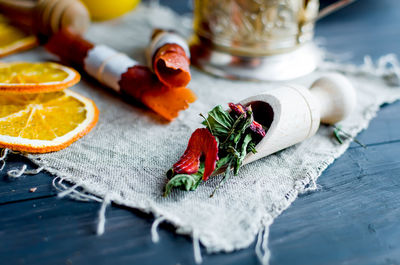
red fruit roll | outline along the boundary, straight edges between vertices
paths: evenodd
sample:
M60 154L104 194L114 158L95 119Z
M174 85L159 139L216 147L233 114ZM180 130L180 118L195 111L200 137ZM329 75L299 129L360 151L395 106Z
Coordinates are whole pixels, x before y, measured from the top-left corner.
M171 88L178 87L183 87L187 86L191 79L189 65L190 67L190 51L187 42L180 35L173 31L168 31L159 29L155 29L153 32L150 44L148 50L148 56L149 66L157 76L162 83Z
M166 119L170 121L177 117L180 110L186 109L189 105L197 99L192 91L186 87L182 87L171 89L158 80L157 76L151 72L149 68L140 64L126 55L104 45L94 45L68 29L63 29L52 36L46 46L49 51L57 55L64 61L77 65L82 68L90 75L96 79L101 83L124 95L127 95L142 103Z

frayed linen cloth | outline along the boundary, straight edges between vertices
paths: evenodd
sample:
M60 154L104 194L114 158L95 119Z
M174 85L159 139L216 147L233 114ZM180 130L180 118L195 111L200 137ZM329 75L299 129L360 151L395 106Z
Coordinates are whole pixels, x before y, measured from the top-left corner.
M155 226L163 221L175 225L177 233L193 236L196 262L201 262L199 241L208 253L225 251L229 252L247 247L257 239L256 252L262 264L268 264L269 254L267 243L269 228L275 218L293 202L300 193L317 188L316 180L327 167L349 147L350 139L341 144L334 139L332 127L321 126L315 136L283 151L244 166L238 176L233 176L216 194L213 198L209 197L220 180L220 176L201 184L196 191L190 192L176 190L167 198L163 198L163 188L167 181L165 173L184 152L191 132L200 127L202 120L198 113L205 114L216 105L239 101L250 96L270 89L277 84L223 80L192 69L192 80L189 86L198 95L198 100L171 123L167 123L148 110L130 105L110 90L87 78L71 89L91 98L95 101L100 111L99 122L92 132L69 147L58 152L38 155L27 155L32 161L61 180L69 181L75 185L62 193L77 197L103 201L100 214L104 214L106 205L111 202L152 213L156 218ZM312 74L291 82L309 87L313 81L325 73L340 71L348 77L357 90L357 108L351 116L340 124L344 130L354 136L363 129L367 128L369 122L376 114L381 104L392 102L400 98L400 89L393 86L399 83L399 65L393 56L386 56L376 65L369 60L361 67L325 62ZM190 36L191 18L183 17L164 7L152 7L142 5L133 12L117 20L93 24L86 37L96 43L108 45L144 63L144 51L149 41L152 29L156 27L176 29L186 36ZM22 60L41 61L55 58L40 49L6 58L12 61ZM98 234L103 233L105 219L101 218ZM81 197L74 188L78 188L86 196ZM152 238L157 241L158 237L155 233Z

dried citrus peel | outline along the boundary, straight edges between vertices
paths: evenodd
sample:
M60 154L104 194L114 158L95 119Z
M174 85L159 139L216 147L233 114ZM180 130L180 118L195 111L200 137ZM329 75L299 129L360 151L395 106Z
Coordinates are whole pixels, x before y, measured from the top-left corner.
M99 112L93 101L82 96L70 90L67 89L63 91L49 93L29 94L1 94L0 101L0 148L8 148L17 151L36 153L43 153L61 150L89 132L97 123Z

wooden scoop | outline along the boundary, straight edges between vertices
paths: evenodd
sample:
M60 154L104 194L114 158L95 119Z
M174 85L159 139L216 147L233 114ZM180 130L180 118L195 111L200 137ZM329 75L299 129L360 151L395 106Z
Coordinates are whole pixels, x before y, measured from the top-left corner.
M85 6L78 0L0 0L0 12L9 18L12 22L29 28L36 33L47 35L57 32L59 29L68 27L72 29L77 33L81 34L85 32L90 23L90 18L89 13Z
M242 163L247 164L298 143L314 135L319 127L320 123L330 124L334 124L346 118L353 110L356 104L356 95L355 90L349 80L341 74L329 74L315 81L312 85L310 89L295 85L283 85L261 94L244 99L240 103L246 106L251 105L252 107L255 119L269 128L266 135L256 147L257 153L255 154L249 153Z

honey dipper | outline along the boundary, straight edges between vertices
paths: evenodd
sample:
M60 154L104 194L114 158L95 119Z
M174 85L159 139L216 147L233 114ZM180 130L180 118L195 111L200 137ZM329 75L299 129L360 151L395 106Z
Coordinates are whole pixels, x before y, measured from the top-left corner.
M78 0L0 0L0 12L14 23L31 29L36 34L48 36L62 28L67 27L71 28L77 33L81 34L85 32L90 23L90 16L88 11L84 5Z

